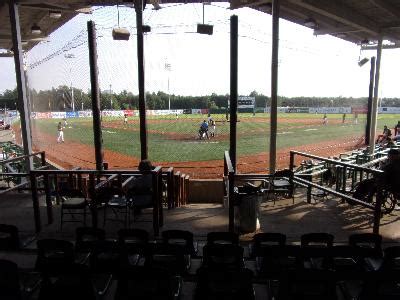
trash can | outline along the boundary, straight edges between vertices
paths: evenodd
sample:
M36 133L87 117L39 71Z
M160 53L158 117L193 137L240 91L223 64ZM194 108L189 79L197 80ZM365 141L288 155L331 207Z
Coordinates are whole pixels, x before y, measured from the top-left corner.
M253 232L260 228L259 217L261 194L259 188L250 183L247 183L243 186L235 187L235 226L238 231L242 233L248 233Z

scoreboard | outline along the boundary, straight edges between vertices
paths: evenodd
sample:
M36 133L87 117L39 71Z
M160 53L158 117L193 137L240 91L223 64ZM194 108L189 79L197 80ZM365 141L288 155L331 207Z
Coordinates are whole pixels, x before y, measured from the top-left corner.
M255 97L245 96L239 96L238 99L238 108L241 109L249 109L249 108L253 109L255 106Z

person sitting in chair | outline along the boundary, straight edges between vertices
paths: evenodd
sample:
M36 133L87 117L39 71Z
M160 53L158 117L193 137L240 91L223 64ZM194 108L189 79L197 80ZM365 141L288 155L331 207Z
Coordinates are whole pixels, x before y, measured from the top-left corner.
M388 153L387 160L381 168L383 173L376 177L371 178L361 181L358 185L352 196L357 199L363 200L368 202L372 202L372 196L376 193L378 185L380 185L384 188L396 194L400 194L400 176L399 178L400 170L400 150L396 149L390 149Z
M141 176L133 180L130 185L127 191L127 195L132 201L134 209L135 214L140 214L143 208L149 208L153 206L153 194L152 196L153 188L152 190L153 184L153 177L151 172L154 168L150 160L145 159L139 162L138 170L143 174Z
M391 134L391 130L386 126L388 125L384 125L383 133L377 137L376 143L380 143L387 142L388 139L391 138L392 132Z

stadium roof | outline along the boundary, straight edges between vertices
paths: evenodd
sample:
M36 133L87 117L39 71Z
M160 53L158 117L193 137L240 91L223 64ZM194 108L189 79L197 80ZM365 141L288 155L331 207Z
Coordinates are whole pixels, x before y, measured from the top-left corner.
M281 5L280 16L284 19L313 29L316 35L330 34L339 38L368 47L373 47L380 36L392 44L387 48L400 46L400 1L396 0L280 0ZM132 1L122 0L118 1L90 0L19 0L19 5L22 40L26 42L23 47L26 51L30 49L41 40L79 13L91 13L91 6L116 5L132 5ZM9 20L8 5L1 0L0 9L0 49L12 49L11 32ZM231 8L248 7L267 13L271 13L271 0L231 0ZM188 0L150 0L149 3L158 9L161 4L174 3L200 3L204 1ZM35 25L40 26L42 33L38 35L32 35L31 28ZM51 17L50 12L57 12L59 18ZM218 0L212 2L224 2Z

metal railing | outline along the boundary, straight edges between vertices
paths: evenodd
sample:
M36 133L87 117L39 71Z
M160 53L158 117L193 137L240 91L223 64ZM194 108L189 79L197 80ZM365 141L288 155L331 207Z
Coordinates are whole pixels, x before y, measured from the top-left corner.
M232 162L230 158L229 151L225 151L224 156L224 176L225 192L228 199L229 213L229 230L230 232L234 232L234 189L235 171L233 167Z
M3 180L7 181L11 181L16 178L29 178L29 173L23 172L19 172L21 171L12 164L19 163L25 163L27 159L31 157L35 157L40 159L40 167L37 167L36 170L42 170L47 168L48 166L46 162L45 151L39 151L41 152L36 152L29 155L24 155L16 157L3 160L0 161L0 167L2 170L0 176ZM30 180L26 180L25 182L21 182L17 184L12 187L7 188L0 191L0 195L2 195L15 190L24 188L29 187Z
M374 161L369 162L362 165L356 165L328 158L321 157L306 153L295 151L290 151L290 169L293 175L289 179L292 185L296 184L304 186L307 188L307 199L310 203L311 195L311 189L315 188L341 198L350 202L356 203L372 211L374 220L373 225L373 233L379 233L381 210L381 205L383 198L382 188L379 185L377 189L376 204L371 204L352 197L343 191L330 188L302 178L304 175L313 175L313 173L309 174L305 172L300 173L299 176L293 173L294 169L295 155L297 155L313 159L342 168L343 172L341 173L343 177L347 176L347 170L354 170L361 173L363 172L369 174L379 175L383 171L367 168L367 167L375 164L380 161L384 160L384 158L380 158ZM236 174L232 165L228 151L225 151L224 158L224 176L225 194L228 198L229 208L229 230L233 232L234 230L234 209L233 205L234 201L234 185L236 180L246 180L255 179L261 180L270 178L271 174ZM318 168L312 169L311 172L315 171L319 174L323 174L319 165Z
M34 211L35 227L37 232L41 231L41 220L39 206L38 183L38 178L43 178L44 185L44 189L46 196L46 203L47 219L49 224L53 224L53 214L51 197L52 195L50 188L50 177L52 177L58 190L57 183L60 178L66 178L73 186L76 185L84 191L92 202L96 204L96 190L113 180L122 181L124 177L138 176L142 176L141 172L137 170L109 170L103 171L74 169L76 170L34 170L29 174L31 184L33 207ZM163 224L162 195L162 167L156 167L150 172L152 176L153 202L153 227L155 236L159 234L159 229ZM92 227L98 227L98 214L96 205L90 205L92 216Z
M340 174L341 179L337 181L335 190L331 188L320 185L295 175L293 179L295 184L296 183L307 187L307 201L311 203L311 189L314 188L318 189L341 198L349 202L355 203L373 211L374 218L373 233L379 233L381 210L381 206L383 199L382 187L378 185L377 190L376 203L374 205L352 197L346 193L347 171L349 170L353 172L361 172L360 181L363 177L363 173L377 175L382 174L381 170L372 169L367 167L368 166L374 165L378 162L384 160L384 157L361 165L350 164L349 162L344 162L307 153L296 151L290 151L290 170L293 171L294 167L295 155L318 160L318 161L335 166L337 170L342 170L336 174ZM352 186L354 183L354 176L352 176Z

